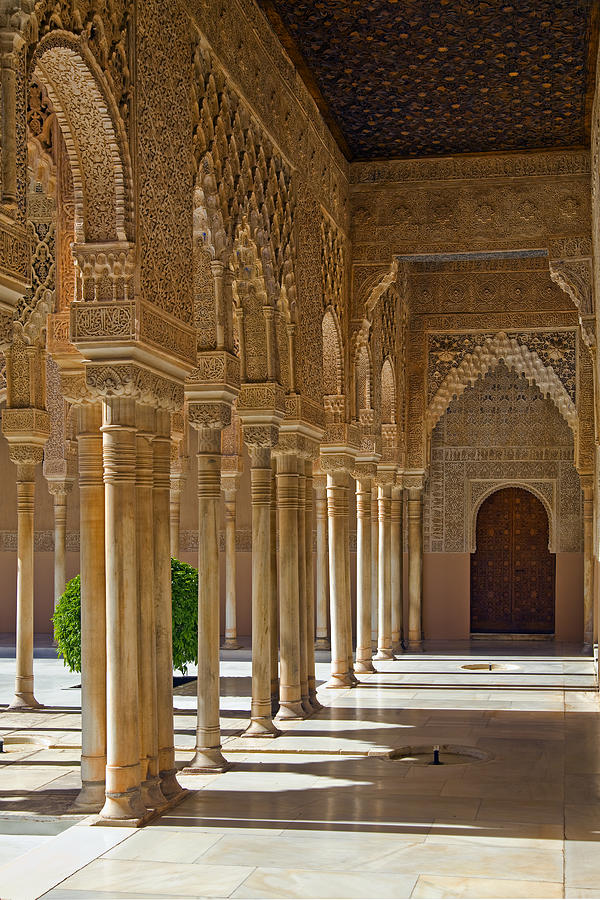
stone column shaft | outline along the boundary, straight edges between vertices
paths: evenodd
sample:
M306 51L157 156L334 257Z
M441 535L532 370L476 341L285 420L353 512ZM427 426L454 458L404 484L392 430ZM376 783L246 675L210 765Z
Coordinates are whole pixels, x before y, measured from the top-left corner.
M15 693L9 708L14 709L36 708L40 706L34 695L33 655L34 651L34 518L35 496L35 467L37 460L26 450L22 451L27 462L19 462L21 447L10 447L11 457L17 466L17 605L16 628L16 664ZM41 463L41 449L38 459Z
M271 658L271 707L272 715L276 715L279 707L279 619L278 586L277 543L277 498L276 475L276 460L272 459L271 497L270 514L270 636Z
M326 686L330 688L347 688L352 686L353 682L348 669L348 645L346 600L345 596L346 586L345 519L347 519L347 489L345 472L335 471L327 475L327 495L329 551L330 614L331 630L331 676Z
M391 597L392 619L392 648L396 648L401 644L402 636L403 590L402 592L403 572L402 508L403 507L402 488L398 486L392 486L391 511Z
M279 734L272 721L271 684L271 643L270 639L271 597L270 579L271 575L271 493L272 475L270 447L250 445L252 513L252 682L251 723L244 733L247 737L272 737Z
M296 719L304 717L301 694L300 627L299 611L298 534L298 462L295 454L281 453L277 455L277 493L279 528L279 590L280 612L280 703L278 719Z
M53 500L54 535L54 607L64 591L66 583L66 534L67 512L67 491L56 490L52 492Z
M309 700L308 677L308 657L307 640L308 630L306 596L306 489L305 463L304 459L298 458L298 518L297 522L298 540L298 573L299 629L300 669L301 699L303 708L306 715L312 714L313 710Z
M327 532L328 528L327 509L327 497L325 479L320 476L315 485L316 540L317 544L316 571L316 638L315 645L316 649L329 649L330 645L327 626L328 618L329 595L328 586L328 545Z
M185 771L191 773L225 771L229 766L221 752L220 729L219 650L220 634L219 621L220 599L219 556L219 527L221 472L221 450L220 431L216 428L200 427L198 431L198 517L199 529L198 552L198 710L196 752L190 766Z
M371 484L369 478L365 477L356 479L357 533L357 641L355 670L359 673L369 673L375 671L372 661L371 626L371 504Z
M178 475L173 475L170 481L169 512L170 538L170 551L171 557L178 559L180 552L180 520L181 498L184 479Z
M594 497L593 476L582 476L583 500L583 532L584 566L584 649L591 649L593 645L594 617L593 613L594 599L594 564L593 541L593 515Z
M154 529L153 542L154 564L154 606L155 628L157 716L158 744L158 764L161 792L169 802L184 793L176 778L174 741L173 699L172 612L171 581L171 548L169 519L170 493L171 442L170 438L171 418L168 411L159 409L156 413L156 435L152 443L153 457L153 511Z
M237 485L229 486L231 479L227 479L227 485L224 489L225 527L225 597L226 601L225 620L225 631L223 647L227 649L239 649L241 646L237 638L237 618L236 614L237 598L236 507ZM226 478L222 475L224 483Z
M409 649L416 650L422 650L423 646L422 618L422 577L423 555L423 488L408 488L407 512L408 524L408 576L409 608Z
M82 739L81 774L82 788L76 800L76 808L88 811L100 811L105 799L106 739L106 590L105 567L105 498L104 494L102 436L100 429L102 422L101 404L87 404L78 408L78 448L80 519L81 652L81 683Z
M347 473L345 477L347 488L345 495L344 536L343 542L344 564L344 572L345 588L343 592L344 607L346 626L345 626L347 646L348 662L348 675L353 685L358 681L354 673L353 638L352 608L351 591L350 535L349 502L349 498L350 488L349 487L350 479Z
M377 645L378 631L378 549L379 541L378 518L378 510L377 489L374 484L371 500L371 639L372 645Z
M107 677L107 742L106 799L101 815L107 819L140 820L147 810L141 799L138 678L138 597L137 593L136 512L136 403L130 398L113 397L103 400L103 452L105 500L106 619Z
M309 699L312 710L317 711L323 707L317 699L315 665L315 616L314 583L313 525L313 463L310 459L305 462L306 485L305 500L305 550L306 572L306 617L307 639L307 668Z
M388 660L393 658L391 627L391 503L391 486L378 486L378 518L379 522L378 545L378 647L375 659L382 660Z

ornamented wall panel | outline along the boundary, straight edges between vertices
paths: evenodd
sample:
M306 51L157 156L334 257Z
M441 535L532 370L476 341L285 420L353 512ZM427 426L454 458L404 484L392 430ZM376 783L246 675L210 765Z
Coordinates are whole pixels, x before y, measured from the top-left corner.
M431 435L431 462L425 497L425 551L470 553L471 519L482 486L516 484L527 486L546 499L549 506L555 510L556 521L552 523L557 551L576 552L581 550L582 505L579 478L573 462L573 435L553 402L543 397L539 390L501 364L452 403Z

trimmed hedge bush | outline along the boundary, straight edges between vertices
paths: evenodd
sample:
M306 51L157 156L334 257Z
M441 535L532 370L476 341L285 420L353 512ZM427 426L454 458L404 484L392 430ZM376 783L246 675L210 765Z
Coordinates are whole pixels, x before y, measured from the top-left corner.
M195 568L176 559L171 559L173 650L173 668L186 674L188 664L198 662L198 574ZM52 619L54 626L54 634L57 645L57 655L63 658L64 664L70 671L79 673L81 669L81 597L80 576L77 575L67 583L64 593L59 599Z

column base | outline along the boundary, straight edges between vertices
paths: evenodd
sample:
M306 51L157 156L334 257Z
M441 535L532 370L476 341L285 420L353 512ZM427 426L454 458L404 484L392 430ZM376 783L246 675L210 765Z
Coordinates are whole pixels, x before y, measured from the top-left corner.
M408 647L408 652L424 652L424 644L423 640L409 640Z
M375 673L376 670L372 663L371 659L363 661L364 660L357 660L354 667L355 672L362 674L366 674Z
M272 695L271 700L271 717L275 717L279 709L279 695Z
M105 802L99 817L103 824L130 825L136 827L146 822L153 812L144 806L141 797L141 789L137 787L121 793L106 793Z
M223 756L219 747L215 748L197 748L194 756L190 764L181 770L181 774L185 775L211 773L222 773L227 771L233 766Z
M24 710L39 709L43 708L43 704L39 703L31 692L19 692L14 695L8 709L13 710Z
M152 776L142 783L141 788L142 801L147 809L152 809L159 810L165 807L168 801L162 792L159 776Z
M260 738L274 738L279 736L283 733L273 724L271 717L253 717L247 729L242 733L241 737Z
M318 712L324 708L323 704L321 704L317 697L316 693L310 695L310 702L314 712Z
M103 806L105 801L105 781L97 782L83 782L82 787L71 808L75 811L94 813L99 813Z
M392 649L383 648L382 649L378 649L376 654L374 655L373 659L382 661L383 660L394 660L394 655Z
M306 717L301 701L280 701L279 709L276 718L280 720L300 720Z
M324 687L327 689L348 689L353 687L354 683L348 673L332 675L329 680L325 683Z
M175 768L170 770L164 770L160 772L160 785L163 796L170 802L174 801L178 798L186 794L187 792L179 783L176 777L177 771Z
M312 705L308 696L303 697L301 702L304 710L305 716L308 717L312 716L314 712Z
M593 645L590 641L585 641L582 646L582 652L585 653L591 653L593 649Z
M331 646L330 641L326 638L316 638L314 646L315 650L329 650Z
M221 645L221 649L233 650L242 649L242 645L235 639L225 639Z

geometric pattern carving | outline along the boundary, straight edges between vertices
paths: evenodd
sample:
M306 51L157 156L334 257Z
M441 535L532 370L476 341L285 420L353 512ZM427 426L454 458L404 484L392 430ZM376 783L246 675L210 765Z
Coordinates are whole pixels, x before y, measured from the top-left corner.
M501 332L492 338L487 338L481 346L476 346L473 352L466 355L456 368L451 369L439 388L430 404L426 414L426 421L429 432L433 429L454 398L460 396L467 387L496 366L503 360L509 368L526 377L530 384L536 384L542 392L551 398L573 431L577 430L577 411L574 403L553 369L544 365L537 354Z

